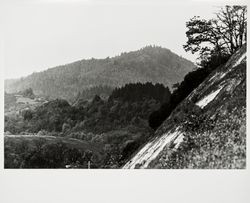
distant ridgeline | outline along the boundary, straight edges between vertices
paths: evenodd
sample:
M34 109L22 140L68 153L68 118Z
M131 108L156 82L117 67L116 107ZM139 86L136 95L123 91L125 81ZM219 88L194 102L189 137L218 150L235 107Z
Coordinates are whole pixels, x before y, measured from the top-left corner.
M169 50L164 48L153 46L148 46L137 51L127 52L115 57L103 59L95 59L83 60L49 69L45 71L32 74L24 78L12 80L5 80L5 91L9 93L22 91L31 87L36 95L44 96L48 96L51 98L57 98L66 99L71 102L74 102L77 96L86 97L83 99L89 99L96 94L99 95L102 91L103 97L107 97L111 92L111 90L129 83L133 83L142 82L140 83L152 82L153 84L160 83L171 88L174 83L181 82L186 74L195 68L195 65L191 62L175 54Z

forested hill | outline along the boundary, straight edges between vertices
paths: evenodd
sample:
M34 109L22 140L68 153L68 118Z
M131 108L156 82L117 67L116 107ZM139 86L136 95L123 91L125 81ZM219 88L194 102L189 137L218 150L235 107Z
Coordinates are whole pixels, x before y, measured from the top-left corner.
M128 83L144 82L161 83L170 87L175 83L182 81L186 74L195 68L193 63L175 54L169 50L164 48L153 46L147 46L137 51L133 51L128 53L123 53L115 57L103 59L94 59L82 60L72 63L55 67L42 72L34 73L26 77L16 80L5 80L5 92L17 92L28 88L32 88L35 94L39 95L48 96L52 98L61 98L70 100L85 89L89 89L93 87L106 86L113 88L122 86Z

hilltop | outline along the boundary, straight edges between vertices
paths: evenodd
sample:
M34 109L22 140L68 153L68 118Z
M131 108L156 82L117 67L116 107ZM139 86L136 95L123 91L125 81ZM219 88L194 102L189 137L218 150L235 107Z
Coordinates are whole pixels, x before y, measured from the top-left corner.
M33 88L35 95L48 96L51 98L60 98L72 101L78 95L87 90L90 95L92 96L98 92L102 87L112 89L123 86L129 83L135 83L139 82L144 83L148 82L157 83L161 83L171 88L173 84L182 81L186 74L195 68L195 65L191 62L175 54L168 49L155 46L147 46L139 50L121 54L118 56L102 59L91 59L78 61L68 64L55 67L42 72L34 73L24 78L12 80L5 80L5 92L12 93L22 91L28 88ZM90 94L88 90L93 91L94 92ZM112 91L108 90L107 93Z

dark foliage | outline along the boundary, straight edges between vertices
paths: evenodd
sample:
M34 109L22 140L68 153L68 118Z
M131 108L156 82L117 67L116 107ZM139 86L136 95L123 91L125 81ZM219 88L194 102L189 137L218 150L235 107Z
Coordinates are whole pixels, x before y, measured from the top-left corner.
M160 108L160 109L152 113L149 118L149 124L153 129L157 129L161 124L171 113L179 103L189 95L203 80L207 77L210 72L209 70L204 68L200 68L187 74L184 79L180 84L178 88L172 94L170 98L170 101L163 104Z
M28 120L28 121L32 119L33 115L32 116L32 111L30 110L26 110L22 112L22 113L24 120Z
M193 71L189 73L185 76L183 81L180 84L176 85L177 87L172 94L169 101L161 105L160 109L152 113L149 117L149 123L150 127L156 130L162 123L167 118L180 102L184 100L195 88L199 86L212 71L217 68L228 60L229 56L220 57L217 55L213 55L207 60L202 62L203 67Z
M128 102L139 101L147 99L154 99L157 101L163 102L167 102L169 99L171 94L168 88L169 87L165 87L161 84L157 84L153 85L152 83L146 83L144 84L138 83L134 84L127 84L122 88L117 88L114 90L109 98L111 100L119 99L125 102L128 101Z
M34 93L33 92L32 88L28 88L28 89L23 90L25 91L19 92L19 93L25 97L32 99L36 98L35 97Z
M20 117L14 118L5 116L5 130L13 134L28 134L33 133L46 136L50 135L69 138L73 138L99 145L99 149L103 150L102 163L96 163L97 167L108 168L116 168L122 165L141 145L147 141L152 133L147 121L150 114L160 107L161 103L169 100L170 94L169 89L159 84L154 85L149 83L143 84L138 83L125 86L117 89L113 92L108 100L103 100L100 96L96 95L91 101L82 101L71 106L66 100L58 99L50 101L38 107L34 110L25 110ZM57 145L46 147L40 157L38 157L39 153L34 157L26 157L27 162L25 167L32 167L32 165L39 167L54 167L42 158L50 156L47 151L55 150L61 152ZM55 161L55 167L62 167L66 162L59 157L59 161ZM40 166L37 164L40 159ZM57 159L52 157L48 159Z
M102 162L98 160L98 156L94 157L92 152L88 150L73 148L62 142L50 143L41 137L40 139L34 139L33 141L23 140L19 142L14 142L10 139L5 141L5 168L64 168L67 166L71 168L88 168L88 162L91 161L91 167L94 168L97 166L99 167Z
M185 50L193 53L198 52L200 56L211 55L215 51L221 56L224 54L232 55L237 50L246 42L247 38L247 6L231 6L227 5L218 12L214 18L208 20L202 19L198 16L193 17L191 20L186 23L188 29L186 33L188 40L184 46Z
M112 88L108 86L96 86L94 87L88 88L83 90L83 91L78 93L74 102L72 103L75 105L81 105L84 101L91 100L95 95L99 95L101 97L105 99L112 93L113 88Z

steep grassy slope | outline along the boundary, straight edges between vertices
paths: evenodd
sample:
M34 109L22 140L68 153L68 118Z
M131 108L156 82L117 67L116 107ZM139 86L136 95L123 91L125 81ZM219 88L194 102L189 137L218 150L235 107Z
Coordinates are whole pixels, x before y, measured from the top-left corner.
M138 152L123 168L246 168L246 59L246 45L233 55L226 65L216 70L172 112L170 116L160 127L155 133L155 137Z
M36 95L45 95L54 98L72 99L74 97L85 89L97 86L108 86L113 88L119 86L129 83L142 82L162 83L163 84L170 87L175 83L181 81L185 75L195 67L193 63L173 53L169 50L164 48L148 46L140 50L122 54L112 58L83 60L49 69L45 71L33 74L18 80L5 80L5 91L10 92L15 92L32 87Z

